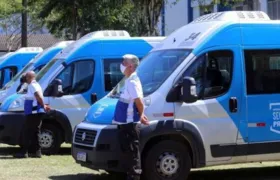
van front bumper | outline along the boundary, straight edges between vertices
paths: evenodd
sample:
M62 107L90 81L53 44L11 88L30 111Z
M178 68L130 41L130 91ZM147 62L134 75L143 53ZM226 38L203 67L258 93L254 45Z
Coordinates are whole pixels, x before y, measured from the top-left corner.
M121 157L123 156L118 142L117 125L101 125L93 124L82 122L75 127L73 138L72 149L72 155L76 162L82 166L92 169L96 170L100 170L100 169L108 171L121 172L125 172L122 164ZM93 137L94 133L96 138L88 138ZM94 139L94 141L91 140Z
M10 145L19 145L21 134L25 119L24 113L22 112L0 112L0 143L2 143Z

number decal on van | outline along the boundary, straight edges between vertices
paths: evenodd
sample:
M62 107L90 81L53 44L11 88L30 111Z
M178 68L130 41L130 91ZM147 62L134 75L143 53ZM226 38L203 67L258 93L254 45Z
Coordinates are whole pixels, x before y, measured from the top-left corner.
M194 40L198 38L197 37L202 33L200 32L196 33L192 33L188 36L190 37L188 37L182 42L181 42L179 46L190 46L196 41Z

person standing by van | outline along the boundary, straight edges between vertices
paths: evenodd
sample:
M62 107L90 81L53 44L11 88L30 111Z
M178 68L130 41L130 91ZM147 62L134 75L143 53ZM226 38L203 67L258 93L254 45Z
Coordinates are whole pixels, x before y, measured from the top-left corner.
M140 80L137 75L136 70L139 64L139 60L137 56L131 54L127 54L123 56L123 61L120 65L120 71L124 74L126 79L125 81L124 88L116 106L113 123L118 125L119 142L124 155L126 156L123 161L127 170L127 180L140 180L140 176L142 172L141 165L141 161L139 147L140 127L139 120L142 124L149 125L147 118L144 114L144 105L142 100L143 96L142 86Z
M31 71L26 73L26 81L28 85L27 92L25 99L24 106L24 113L26 117L23 132L24 132L23 137L23 146L21 150L21 153L15 155L14 157L19 158L27 158L28 156L34 157L41 158L41 148L39 142L39 136L42 120L44 113L49 111L50 110L49 106L45 105L43 101L43 96L42 89L40 85L35 79L35 71ZM35 103L37 107L35 111L33 111L33 101L37 101ZM28 154L29 149L31 151L30 154Z

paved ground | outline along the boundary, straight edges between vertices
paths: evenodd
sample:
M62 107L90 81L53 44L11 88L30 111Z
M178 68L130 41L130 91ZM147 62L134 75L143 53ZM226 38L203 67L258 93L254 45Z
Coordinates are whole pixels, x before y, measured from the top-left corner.
M89 170L91 169L84 168L75 163L70 154L71 150L69 146L64 146L59 155L51 156L45 156L41 159L13 159L12 154L17 152L18 148L10 146L0 145L0 179L10 180L41 180L45 179L56 180L113 180L105 171L100 172ZM209 180L214 178L216 180L220 179L225 180L280 180L280 162L265 162L263 163L258 163L242 164L222 166L210 167L192 171L190 176L190 180Z

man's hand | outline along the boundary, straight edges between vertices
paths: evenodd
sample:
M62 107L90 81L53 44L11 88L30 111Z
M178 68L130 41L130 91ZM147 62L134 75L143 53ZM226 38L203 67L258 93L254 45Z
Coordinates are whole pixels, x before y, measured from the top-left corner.
M52 109L47 105L44 105L44 109L47 113L48 112Z
M149 122L146 116L143 114L140 118L140 122L145 125L149 125Z

